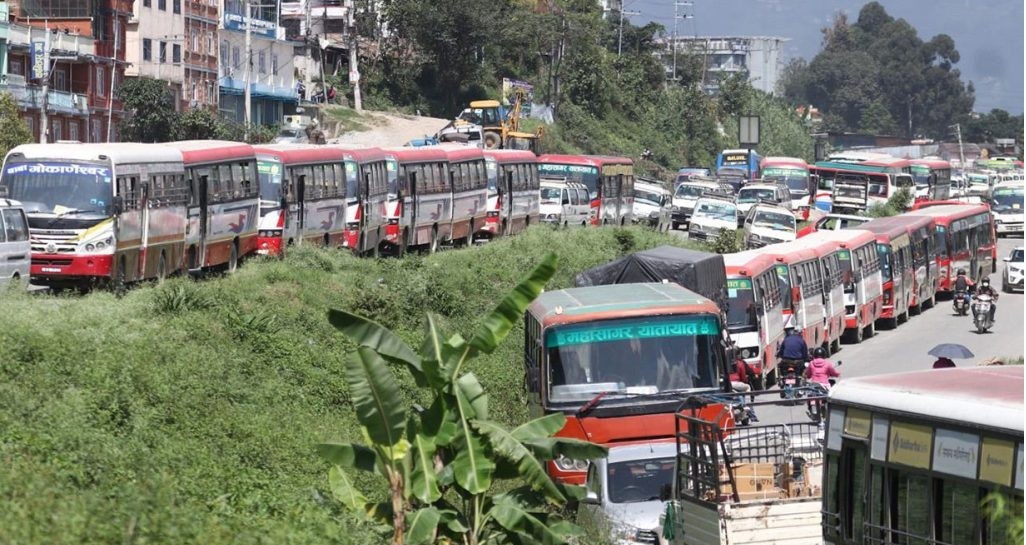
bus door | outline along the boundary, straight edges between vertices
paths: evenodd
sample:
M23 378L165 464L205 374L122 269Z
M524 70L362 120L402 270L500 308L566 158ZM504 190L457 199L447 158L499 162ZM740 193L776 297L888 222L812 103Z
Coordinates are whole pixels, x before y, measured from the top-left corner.
M797 319L796 323L802 328L803 336L810 347L820 346L824 341L824 322L825 316L822 292L822 279L819 273L819 265L816 260L802 262L792 266L792 280L795 286L795 298Z
M192 202L194 207L189 213L188 255L187 266L193 272L200 270L205 262L205 248L208 230L208 186L211 169L207 167L198 167L191 170L191 188L193 197Z
M506 236L511 234L513 230L514 214L514 168L518 168L519 165L512 167L502 167L503 174L501 188L499 194L499 206L501 217L501 224L503 228L501 235Z

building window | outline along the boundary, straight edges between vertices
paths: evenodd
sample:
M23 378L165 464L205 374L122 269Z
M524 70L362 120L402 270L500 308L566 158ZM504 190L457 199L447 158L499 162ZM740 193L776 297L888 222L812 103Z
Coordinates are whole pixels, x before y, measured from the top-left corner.
M182 58L181 53L181 45L177 44L173 44L172 49L172 61L176 64L181 63Z
M214 42L213 33L208 31L206 34L207 41L207 45L206 52L209 56L214 54Z
M160 41L159 52L159 63L167 63L167 42L163 41Z
M232 50L232 54L231 73L233 73L235 69L239 68L241 64L240 48L236 46Z
M158 0L158 9L161 10L166 11L167 7L166 6L166 0Z
M152 40L148 38L144 38L142 41L142 57L144 61L152 61Z
M220 47L220 64L224 73L230 73L229 69L229 60L228 56L229 46L227 40L222 40Z
M105 70L104 66L97 66L95 73L96 95L100 97L106 97Z
M271 55L271 70L273 75L277 75L278 71L278 58L277 54L273 53Z
M25 69L24 71L25 64L20 57L11 56L9 63L9 73L16 75L25 76Z
M91 133L92 131L92 139L91 141L95 143L102 142L101 133L102 135L102 125L100 119L93 119L92 122Z
M266 55L264 51L260 51L258 54L258 74L266 74Z
M151 0L143 0L143 6L148 8L151 7Z
M69 139L73 141L79 141L79 121L71 121L69 124Z
M23 119L29 131L33 135L33 139L35 139L35 118L27 116L23 118Z
M62 128L62 123L60 119L55 119L52 123L52 137L51 141L56 142L63 139Z
M173 12L173 13L178 14L182 13L181 12L181 0L172 0Z
M57 67L54 71L54 86L55 90L62 91L68 91L69 89L67 79L67 69L64 67Z

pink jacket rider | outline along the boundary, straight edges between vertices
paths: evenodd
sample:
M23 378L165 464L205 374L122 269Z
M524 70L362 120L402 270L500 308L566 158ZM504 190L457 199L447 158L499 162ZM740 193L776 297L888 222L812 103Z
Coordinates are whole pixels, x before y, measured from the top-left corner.
M833 364L829 360L822 358L814 358L807 366L804 373L804 377L812 381L829 387L829 378L834 377L839 377L840 375Z

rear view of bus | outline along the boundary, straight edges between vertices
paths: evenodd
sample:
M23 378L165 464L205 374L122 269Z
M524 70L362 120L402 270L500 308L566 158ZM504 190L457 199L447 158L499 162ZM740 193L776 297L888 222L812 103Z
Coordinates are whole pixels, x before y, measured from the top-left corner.
M878 255L881 265L883 300L883 310L880 318L886 321L888 326L892 328L908 320L910 307L913 299L914 281L914 264L912 256L911 240L905 226L894 221L892 217L876 219L860 225L859 229L871 232L876 237Z
M548 413L564 412L568 422L557 435L605 444L672 437L675 429L674 414L682 393L723 390L725 358L719 308L712 302L676 284L646 283L575 288L542 293L531 305L525 315L525 366L527 395L533 411ZM562 458L549 465L550 474L564 482L583 484L587 462ZM722 407L711 407L710 417L717 415Z
M834 545L901 544L1010 545L1009 525L1023 520L1023 366L991 366L908 372L842 380L832 391L826 429L822 497L822 542ZM987 517L982 504L992 494L1003 498L1009 517Z
M803 159L790 157L766 157L761 160L760 171L760 177L765 180L772 180L787 186L792 198L791 208L797 217L808 219L809 212L814 203L814 197L815 189L812 185L810 175L809 166Z
M517 234L538 221L540 201L539 192L540 188L536 157L532 152L516 150L484 150L487 178L487 215L484 226L478 230L478 234L490 237Z
M977 204L955 205L916 207L905 215L927 216L933 219L935 226L935 252L938 269L938 291L951 293L958 270L964 270L968 276L975 281L996 271L997 252L994 219L987 205Z
M775 368L778 362L777 349L784 336L784 325L783 306L785 297L789 297L791 293L782 293L776 270L777 261L770 256L757 250L723 255L727 279L728 310L727 315L727 329L739 351L738 355L758 373L765 389L766 375Z
M852 343L860 343L863 339L875 335L875 323L881 316L883 305L881 270L881 263L876 246L876 239L874 233L856 229L818 231L809 235L836 245L843 287L845 311L844 324L844 334Z
M183 173L182 154L175 150L153 144L32 144L15 147L6 157L0 183L9 198L21 202L29 222L32 255L31 278L32 283L61 288L68 287L87 288L97 284L114 284L116 288L137 280L163 277L177 270L181 264L186 227L185 207L190 194Z
M560 155L549 154L538 157L538 170L542 178L562 178L568 181L579 181L587 187L591 198L590 224L595 226L604 225L626 225L632 221L633 211L634 169L632 159L620 157Z

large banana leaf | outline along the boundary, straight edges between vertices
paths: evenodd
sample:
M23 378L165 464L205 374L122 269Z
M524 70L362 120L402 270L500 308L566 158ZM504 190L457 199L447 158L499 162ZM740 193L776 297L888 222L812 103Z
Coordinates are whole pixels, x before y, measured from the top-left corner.
M431 437L434 444L439 447L448 446L455 437L458 431L453 412L449 410L444 398L439 395L435 399L430 407L420 415L421 423L420 428L426 436Z
M412 494L423 503L431 503L438 499L441 495L438 485L434 464L434 458L436 447L432 439L421 434L417 434L413 439L412 460L412 466L409 483Z
M588 460L606 457L607 449L601 445L577 439L558 437L545 437L536 439L522 440L522 443L536 455L545 459L554 459L561 455L576 460Z
M466 355L465 341L457 334L451 333L444 328L440 317L432 313L427 313L425 324L425 336L422 348L423 359L422 368L430 385L437 391L442 391L449 385L450 381L457 369L457 365Z
M536 458L533 453L508 431L495 422L474 419L471 424L487 439L495 452L517 465L520 476L534 489L542 492L549 501L554 504L565 502L565 498L547 473L543 462Z
M467 373L457 379L455 391L457 399L460 404L461 415L467 418L488 419L488 397L479 381L473 373Z
M338 466L333 466L329 471L329 488L335 498L347 508L362 515L365 514L368 504L366 497L355 488L351 480L344 470Z
M546 282L554 275L556 268L556 255L550 252L531 272L528 276L515 287L497 306L493 311L479 326L469 343L476 350L485 353L492 353L506 336L515 324L522 319L523 314L529 305L541 292Z
M519 440L528 440L542 438L551 436L563 428L567 419L564 414L560 412L556 412L527 422L516 427L509 433Z
M436 528L437 528L441 515L438 509L434 507L425 507L409 513L406 515L406 539L405 543L408 545L418 545L432 543L435 541Z
M395 445L402 439L406 421L399 387L386 362L371 348L361 346L346 358L345 377L349 385L358 420L374 443L388 447Z
M329 321L344 334L359 345L374 349L381 356L392 361L407 365L419 382L424 378L421 366L421 358L403 339L387 328L367 318L341 310L331 309L329 313Z
M377 471L375 467L377 458L373 449L361 445L353 444L331 443L323 443L316 446L318 453L324 458L331 463L346 468L358 469L364 471L373 472Z
M480 439L472 430L468 419L461 419L460 426L460 440L456 443L457 455L451 464L453 474L458 485L470 494L481 494L487 491L491 483L492 475L495 465L488 455Z
M504 494L500 494L495 497L492 507L489 511L489 515L503 528L510 532L530 537L531 542L543 545L564 545L567 541L567 535L558 532L563 526L552 527L537 515L525 509L521 503L511 496Z

